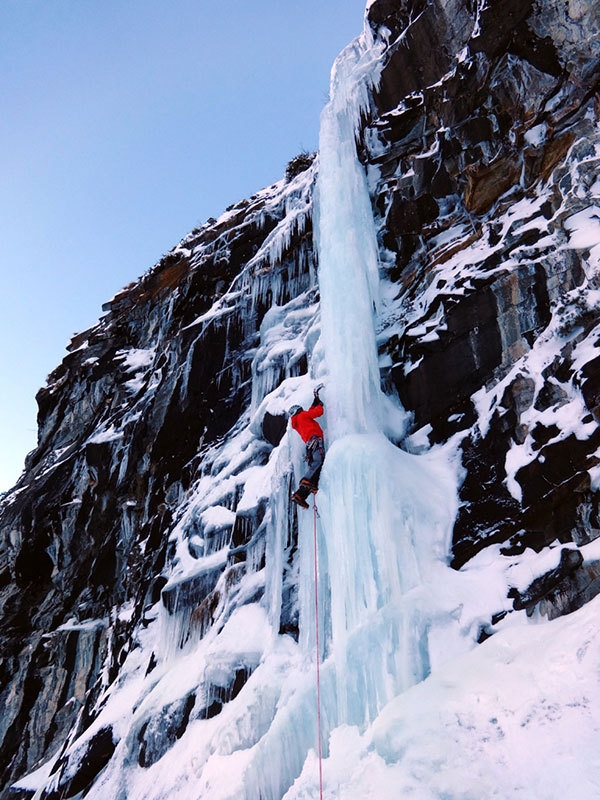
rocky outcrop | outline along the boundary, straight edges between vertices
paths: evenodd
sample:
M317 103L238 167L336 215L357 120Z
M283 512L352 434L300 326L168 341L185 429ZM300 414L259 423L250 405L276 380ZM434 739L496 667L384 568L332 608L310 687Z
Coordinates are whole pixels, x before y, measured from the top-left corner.
M0 504L1 699L0 798L31 797L33 790L9 786L44 763L49 766L44 798L74 797L86 792L116 758L148 771L180 740L189 726L226 715L237 697L251 684L262 655L262 639L241 653L230 636L226 653L210 651L210 640L238 624L236 612L249 606L276 608L280 633L294 639L299 635L298 521L288 501L293 474L285 434L287 400L306 385L319 335L317 263L312 237L312 203L318 159L305 153L291 161L284 179L195 230L145 275L106 304L99 324L74 337L62 362L39 393L39 439L22 479ZM497 545L504 558L565 545L559 566L536 576L530 587L511 588L512 612L545 614L548 618L568 613L600 592L599 563L580 551L600 535L598 484L600 458L599 235L598 17L592 0L466 3L461 0L373 0L366 20L381 51L380 74L357 134L377 228L385 299L378 322L383 386L410 414L409 429L397 445L415 453L443 445L460 460L459 507L454 526L451 559L458 570L484 548ZM164 701L153 698L154 680L171 660L202 640L209 647L204 672ZM102 721L126 668L145 686L130 729ZM236 722L235 746L248 751L258 742L278 701L272 688L257 731ZM145 636L160 625L169 633L148 657Z
M368 13L375 31L389 40L378 92L375 96L377 111L363 133L363 158L371 178L380 225L380 239L391 279L399 286L394 321L402 313L405 325L382 345L394 362L390 375L405 408L412 412L414 430L430 426L429 441L435 444L463 431L462 452L465 475L460 492L461 506L454 532L454 562L457 567L490 542L512 540L537 548L576 537L584 507L597 503L588 472L597 462L598 433L591 416L596 406L593 367L575 363L572 354L593 343L598 320L595 304L597 256L578 243L574 230L576 215L596 208L598 51L595 33L598 22L592 3L488 3L474 14L461 4L376 2ZM541 351L553 353L547 362Z

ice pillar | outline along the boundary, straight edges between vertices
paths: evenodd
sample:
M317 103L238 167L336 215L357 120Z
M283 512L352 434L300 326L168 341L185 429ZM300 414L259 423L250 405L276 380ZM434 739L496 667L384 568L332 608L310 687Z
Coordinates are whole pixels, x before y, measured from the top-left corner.
M368 100L368 91L377 78L378 51L365 34L342 52L332 71L331 99L321 118L317 204L317 236L322 336L327 383L326 400L328 447L320 494L321 534L326 546L330 592L332 651L336 667L339 723L366 725L392 696L421 678L419 625L414 623L411 612L397 614L404 593L416 582L418 572L405 544L412 534L404 524L408 518L403 500L397 449L383 436L381 392L376 341L376 316L379 280L377 239L365 172L358 158L356 146L357 127Z
M355 139L356 122L367 99L364 74L370 63L365 57L368 52L362 37L342 51L332 71L331 100L322 113L319 146L319 170L317 194L317 236L322 333L327 371L328 435L330 441L351 433L372 433L381 429L379 375L374 325L374 316L378 301L378 251L372 211L364 171L357 157Z

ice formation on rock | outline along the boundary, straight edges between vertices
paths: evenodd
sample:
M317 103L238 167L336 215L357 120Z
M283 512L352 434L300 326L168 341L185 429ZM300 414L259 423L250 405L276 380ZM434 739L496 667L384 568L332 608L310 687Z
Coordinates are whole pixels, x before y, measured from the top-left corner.
M1 501L0 588L2 603L2 798L121 800L306 800L318 797L316 659L320 662L324 797L358 800L370 794L386 800L404 792L425 800L497 796L539 797L596 797L600 778L590 745L600 730L596 609L600 582L598 279L600 135L597 110L598 20L592 3L405 3L370 0L363 33L335 62L317 156L304 157L286 177L192 232L143 278L113 297L97 325L73 338L66 358L40 393L40 441L18 486ZM290 491L303 473L303 444L287 425L286 409L309 402L319 382L324 382L326 458L317 499L319 617L315 608L313 515L290 505Z

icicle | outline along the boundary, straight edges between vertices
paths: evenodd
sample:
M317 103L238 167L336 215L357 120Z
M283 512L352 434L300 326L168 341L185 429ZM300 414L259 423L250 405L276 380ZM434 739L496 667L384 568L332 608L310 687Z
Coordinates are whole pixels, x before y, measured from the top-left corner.
M289 453L285 447L278 457L273 476L271 501L267 519L266 547L269 561L269 567L267 571L265 593L269 620L275 635L279 632L281 616L283 572L284 566L283 559L284 551L290 537L289 530L290 517L289 507L290 463Z

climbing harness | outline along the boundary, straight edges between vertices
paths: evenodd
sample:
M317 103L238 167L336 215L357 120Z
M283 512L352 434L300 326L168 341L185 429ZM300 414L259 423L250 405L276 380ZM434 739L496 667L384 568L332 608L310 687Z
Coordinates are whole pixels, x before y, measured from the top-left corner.
M318 746L319 778L319 798L322 800L323 796L322 753L321 712L320 668L319 620L318 578L317 543L317 524L318 512L315 495L313 495L314 525L314 563L315 603L315 628L316 650L316 682L317 704L317 724Z

